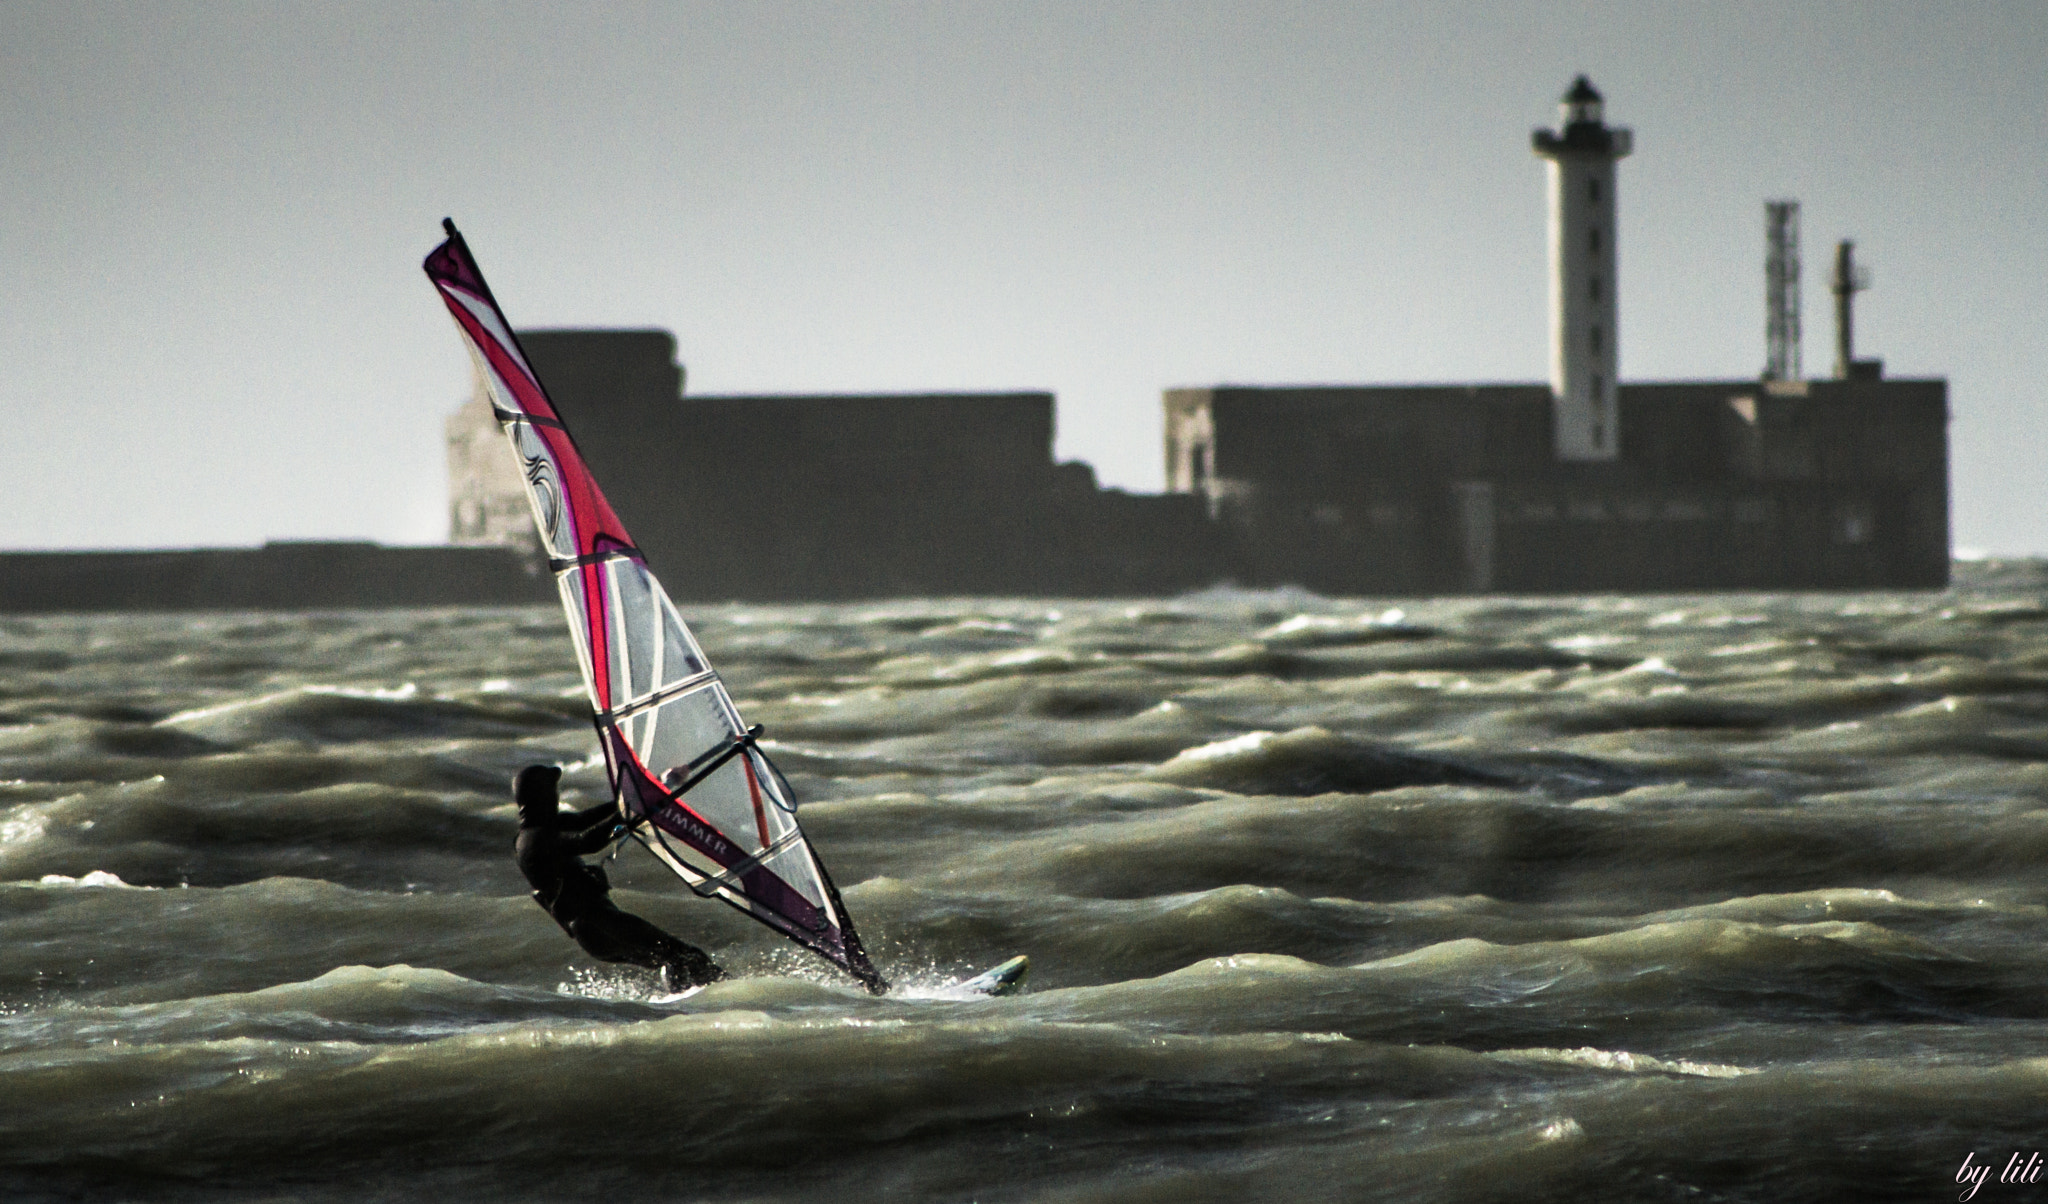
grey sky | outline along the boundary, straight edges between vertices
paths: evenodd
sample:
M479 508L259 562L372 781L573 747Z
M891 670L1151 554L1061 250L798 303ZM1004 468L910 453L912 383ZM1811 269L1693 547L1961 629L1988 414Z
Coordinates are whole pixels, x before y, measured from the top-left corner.
M2005 553L2048 553L2037 466L2048 437L2048 9L2040 3L1205 4L79 4L0 4L0 287L0 407L9 417L0 547L242 544L286 536L433 542L445 534L441 422L466 389L467 362L417 263L456 216L514 321L523 325L659 325L676 331L693 392L1045 388L1059 394L1059 452L1132 489L1160 487L1159 389L1175 384L1544 380L1544 175L1527 142L1576 72L1589 72L1637 149L1620 167L1620 355L1624 380L1752 376L1762 365L1762 201L1785 195L1803 202L1808 373L1832 363L1825 265L1836 238L1854 237L1876 285L1859 299L1858 346L1895 374L1950 378L1957 543Z

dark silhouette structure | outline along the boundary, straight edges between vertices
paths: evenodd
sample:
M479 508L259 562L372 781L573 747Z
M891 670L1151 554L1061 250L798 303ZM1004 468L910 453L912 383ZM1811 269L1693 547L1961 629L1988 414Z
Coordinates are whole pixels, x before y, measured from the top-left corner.
M1053 461L1054 398L1043 392L865 395L680 396L673 337L663 331L522 330L520 342L610 499L671 594L678 599L820 599L953 594L1147 594L1196 588L1224 576L1221 535L1194 497L1137 496L1098 488L1090 467ZM455 539L529 544L532 530L521 484L485 399L478 396L449 420Z
M1844 239L1838 243L1830 284L1835 301L1836 329L1836 347L1835 376L1839 379L1875 380L1882 377L1883 367L1882 359L1856 359L1854 347L1854 293L1870 288L1868 270L1855 262L1853 240Z
M1336 594L1939 587L1949 576L1946 383L1938 380L1716 381L1620 385L1611 459L1565 459L1555 452L1556 393L1540 385L1219 387L1166 391L1167 495L1136 496L1098 489L1087 465L1053 463L1053 397L1044 393L853 396L670 396L681 377L666 333L550 330L522 334L528 353L619 511L674 594L688 599L804 599L946 594L1165 594L1227 580L1259 586L1293 584ZM456 449L477 431L501 477L458 487L457 522L466 497L496 489L517 500L521 488L483 401L474 399L449 424ZM531 539L522 501L515 536Z
M1333 594L1935 588L1949 580L1946 382L1935 380L1728 381L1622 385L1618 391L1619 444L1613 460L1568 462L1553 455L1554 394L1546 385L1215 387L1166 392L1168 495L1145 496L1098 488L1088 465L1053 463L1050 394L687 398L666 394L680 382L666 333L554 331L527 335L528 350L612 500L675 597L693 600L790 600L950 594L1161 595L1228 580L1250 585L1298 585ZM0 611L319 608L548 603L555 594L531 557L532 524L509 449L474 401L450 422L456 532L477 546L389 549L366 543L287 543L246 550L0 554Z
M529 558L509 547L386 547L367 542L283 542L252 549L0 553L0 614L140 610L258 610L475 605L524 605L555 600L553 583Z
M1166 396L1169 487L1204 499L1221 527L1239 580L1260 584L1291 583L1334 594L1941 587L1949 578L1946 384L1939 380L1732 381L1622 385L1619 391L1620 447L1613 461L1563 461L1549 455L1552 393L1540 385L1179 389Z

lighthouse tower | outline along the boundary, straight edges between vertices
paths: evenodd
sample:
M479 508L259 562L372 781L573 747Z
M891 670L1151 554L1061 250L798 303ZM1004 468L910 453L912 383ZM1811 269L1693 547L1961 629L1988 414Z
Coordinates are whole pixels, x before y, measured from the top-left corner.
M1619 447L1617 395L1615 161L1632 150L1632 131L1605 125L1601 94L1581 74L1561 100L1562 130L1537 129L1532 135L1532 150L1547 161L1549 181L1549 228L1551 379L1554 413L1554 451L1561 461L1602 461L1616 458Z

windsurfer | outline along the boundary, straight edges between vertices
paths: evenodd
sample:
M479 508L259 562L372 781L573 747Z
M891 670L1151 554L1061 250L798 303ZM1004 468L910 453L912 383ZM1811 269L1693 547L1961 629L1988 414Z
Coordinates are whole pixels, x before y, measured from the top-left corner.
M608 802L580 811L561 813L558 787L560 768L534 764L518 772L513 787L521 821L515 848L517 864L533 888L533 897L583 949L601 961L642 966L661 971L665 989L673 992L726 977L703 951L672 936L642 918L619 910L609 899L610 886L602 868L587 865L580 857L600 851L624 830L615 805Z

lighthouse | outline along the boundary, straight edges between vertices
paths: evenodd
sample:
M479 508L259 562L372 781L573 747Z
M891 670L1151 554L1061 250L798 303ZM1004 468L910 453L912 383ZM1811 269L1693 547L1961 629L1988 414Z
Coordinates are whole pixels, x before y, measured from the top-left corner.
M1536 129L1532 136L1532 150L1547 163L1549 190L1550 346L1555 456L1564 461L1607 461L1618 456L1615 162L1632 151L1632 131L1604 124L1602 96L1582 74L1561 100L1561 130Z

